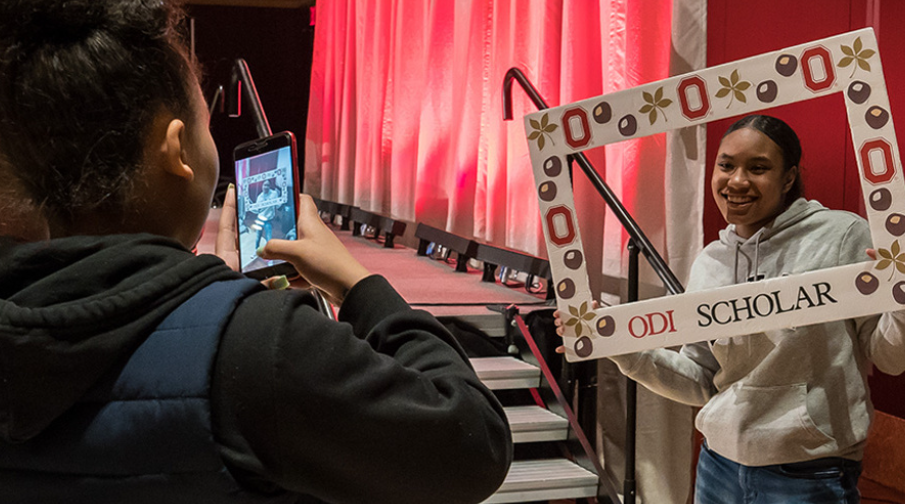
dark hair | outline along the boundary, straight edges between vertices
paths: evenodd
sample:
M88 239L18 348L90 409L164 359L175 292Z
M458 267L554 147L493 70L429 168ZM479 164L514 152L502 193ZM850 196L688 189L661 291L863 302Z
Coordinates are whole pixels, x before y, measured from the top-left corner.
M802 154L799 138L793 129L785 122L775 117L764 115L749 115L739 120L729 127L722 137L724 138L729 134L739 129L747 127L758 131L764 134L778 146L782 154L784 163L783 170L787 171L794 167L799 168L795 181L786 196L784 203L786 207L799 198L804 196L804 185L802 180L800 163Z
M71 218L85 211L122 207L142 164L146 136L157 113L164 109L187 121L192 120L192 94L197 72L178 30L183 13L171 0L3 0L0 4L0 152L32 200L42 206L48 215Z

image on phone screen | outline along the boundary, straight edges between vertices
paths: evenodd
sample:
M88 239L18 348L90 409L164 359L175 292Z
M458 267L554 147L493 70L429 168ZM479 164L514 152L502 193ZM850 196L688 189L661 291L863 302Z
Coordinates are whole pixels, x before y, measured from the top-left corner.
M287 145L276 150L265 152L236 160L236 187L240 260L241 270L246 273L275 266L283 261L266 260L256 256L256 250L272 239L296 239L296 218L293 156L292 147Z

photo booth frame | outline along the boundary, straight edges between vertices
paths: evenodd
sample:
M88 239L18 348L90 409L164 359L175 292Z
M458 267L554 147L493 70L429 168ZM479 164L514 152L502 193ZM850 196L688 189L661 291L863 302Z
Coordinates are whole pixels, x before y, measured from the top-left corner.
M526 115L525 126L557 302L565 327L566 359L571 362L863 316L905 308L905 245L899 242L905 231L905 185L875 33L867 28L787 48ZM587 149L830 95L842 92L858 166L872 240L878 255L876 260L592 310L592 295L576 214L567 156Z
M267 171L245 177L239 182L242 187L241 193L246 201L244 208L246 212L258 213L265 208L285 205L288 201L288 192L286 188L289 184L287 170L283 167ZM256 203L251 200L249 186L256 183L263 183L264 180L272 180L275 189L280 191L279 197L265 201Z

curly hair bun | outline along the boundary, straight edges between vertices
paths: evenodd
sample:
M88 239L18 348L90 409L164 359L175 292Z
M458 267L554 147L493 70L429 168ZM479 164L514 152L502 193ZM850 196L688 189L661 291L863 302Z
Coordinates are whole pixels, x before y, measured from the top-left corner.
M182 117L191 117L197 73L179 29L183 13L176 0L0 0L0 149L31 199L40 202L49 214L72 215L105 205L109 208L124 203L129 187L142 166L143 138L156 111L164 108Z
M110 2L94 0L4 0L0 5L0 37L14 42L25 43L41 43L77 40L104 26L108 18Z
M0 40L4 41L0 46L58 44L77 42L100 30L121 35L136 34L152 37L162 36L180 21L181 11L173 6L176 2L170 0L1 0L0 5Z

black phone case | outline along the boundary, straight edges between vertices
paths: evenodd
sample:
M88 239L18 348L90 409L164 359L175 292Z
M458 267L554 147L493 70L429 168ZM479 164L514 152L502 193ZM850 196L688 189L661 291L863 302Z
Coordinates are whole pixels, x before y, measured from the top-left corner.
M246 276L258 280L263 280L271 277L284 275L290 278L292 278L299 275L292 264L287 262L285 262L272 266L244 272L242 273Z
M296 143L294 135L290 132L286 131L269 136L246 142L234 148L234 169L237 160L276 150L280 148L291 147L292 153L292 165L295 202L293 206L295 211L294 220L298 221L298 194L302 188L297 159ZM248 277L260 280L275 276L285 275L289 277L299 276L292 263L285 262L275 265L241 272ZM238 180L238 173L235 178ZM242 217L237 215L237 219ZM238 191L235 196L238 197ZM241 257L241 248L239 252Z

